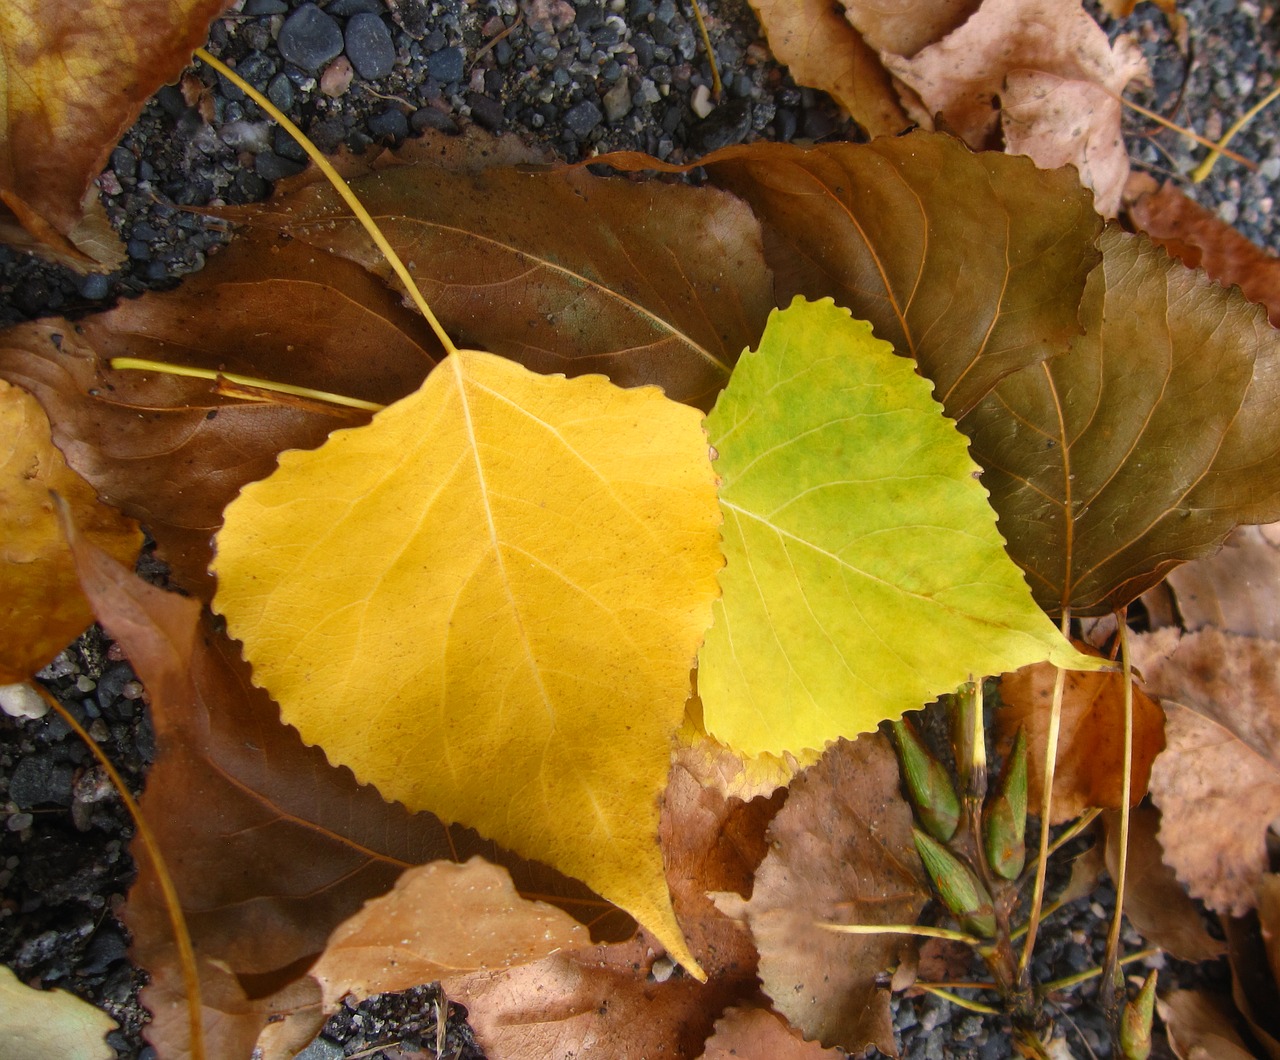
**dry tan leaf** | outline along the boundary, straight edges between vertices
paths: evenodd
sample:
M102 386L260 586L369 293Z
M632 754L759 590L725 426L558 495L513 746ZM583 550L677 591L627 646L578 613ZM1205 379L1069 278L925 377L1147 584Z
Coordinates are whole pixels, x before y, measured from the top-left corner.
M789 67L796 82L827 92L872 136L900 133L909 123L898 104L889 77L874 50L826 0L751 0L776 58Z
M1116 672L1072 672L1066 673L1054 783L1053 820L1055 824L1074 819L1090 807L1119 808L1122 792L1124 719L1123 676ZM1032 807L1040 805L1050 710L1057 671L1051 664L1038 664L1003 677L1000 694L1005 707L996 715L1000 744L1006 754L1020 726L1027 732L1029 758L1029 800ZM1131 797L1135 806L1146 793L1153 760L1164 746L1162 710L1134 684L1133 697L1134 733Z
M1167 860L1192 895L1217 912L1241 915L1254 907L1257 886L1268 866L1265 838L1269 823L1280 815L1280 644L1207 630L1179 637L1175 628L1133 638L1133 659L1149 690L1160 696L1165 705L1167 746L1152 769L1151 792L1164 815L1159 837Z
M399 991L452 976L511 967L539 960L553 952L591 945L588 931L564 912L544 903L526 900L518 894L506 870L475 856L463 865L439 860L405 870L389 894L372 900L335 930L310 974L320 983L326 1011L334 1011L346 994L361 999L380 993Z
M826 1049L816 1042L807 1042L777 1014L763 1008L729 1008L715 1026L714 1034L707 1042L701 1060L825 1060L838 1060L846 1054L836 1049Z
M843 0L846 17L870 46L880 52L910 58L926 46L942 39L965 22L980 7L980 0Z
M975 149L998 147L1001 110L1014 112L1004 123L1004 141L1009 152L1029 154L1041 167L1050 168L1071 161L1094 192L1097 211L1108 216L1115 214L1129 169L1120 130L1121 105L1115 98L1132 79L1146 77L1146 63L1136 45L1123 39L1113 46L1078 0L984 0L978 11L953 33L909 59L887 57L886 66L918 94L930 116L938 115L941 123ZM1063 148L1064 130L1069 134L1070 150Z
M885 738L875 733L837 744L792 784L788 801L769 829L770 851L758 871L752 896L747 903L721 897L718 905L728 913L745 917L760 953L760 979L775 1007L808 1038L855 1053L871 1045L896 1056L888 993L876 978L896 963L902 937L894 935L847 935L826 930L821 924L914 924L928 897L928 885L912 841L912 813L899 794L898 765L894 754Z
M1178 882L1172 869L1164 864L1157 835L1160 825L1160 813L1152 807L1138 806L1131 813L1124 910L1144 938L1182 960L1195 962L1214 959L1225 953L1226 945L1208 934L1198 909ZM1108 870L1113 880L1116 876L1119 847L1119 816L1109 812L1105 816L1107 845L1106 856Z
M114 266L123 261L123 249L110 230L91 186L124 130L134 122L147 98L162 85L174 81L206 38L212 18L230 5L230 0L103 0L88 4L75 0L7 0L0 8L0 202L30 236L52 249L60 260L79 267ZM99 220L84 224L84 206L96 206Z
M1202 267L1213 279L1224 286L1238 285L1245 297L1266 306L1271 324L1280 327L1280 258L1263 250L1207 209L1192 200L1170 183L1165 183L1156 193L1142 196L1129 209L1134 222L1172 255L1191 267Z
M1166 1026L1171 1047L1179 1060L1255 1060L1235 1028L1231 1003L1227 998L1201 991L1178 990L1156 1000L1158 1011Z
M53 444L49 422L36 399L21 389L0 380L0 598L5 602L0 617L0 686L21 682L35 673L93 621L93 613L78 584L72 555L59 526L51 495L54 491L69 504L73 519L87 537L121 561L132 563L143 540L137 524L101 503L92 487L69 468L60 450Z
M1241 635L1280 640L1280 522L1266 526L1242 526L1233 531L1220 551L1214 555L1182 566L1170 572L1167 582L1175 594L1183 626L1190 632L1209 626Z

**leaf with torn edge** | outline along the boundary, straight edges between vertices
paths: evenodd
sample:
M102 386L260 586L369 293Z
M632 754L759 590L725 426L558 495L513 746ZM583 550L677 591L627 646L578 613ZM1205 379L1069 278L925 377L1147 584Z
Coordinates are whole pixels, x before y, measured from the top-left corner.
M1033 602L1022 575L1007 557L964 438L944 415L911 363L829 300L809 304L798 298L789 309L773 313L757 350L745 352L706 424L717 458L726 560L712 628L700 654L698 680L707 732L745 755L800 753L868 730L959 686L972 674L1002 673L1044 659L1092 670L1101 663L1074 650Z
M0 1025L3 1029L0 1055L6 1060L47 1060L53 1056L61 1060L110 1060L118 1054L105 1040L105 1034L117 1029L117 1023L103 1011L64 990L35 990L23 984L9 967L0 965Z
M696 969L671 909L657 839L659 800L669 769L671 740L683 717L690 665L709 620L719 556L714 480L697 414L651 388L623 391L599 377L543 377L494 355L465 351L446 360L416 393L380 412L369 426L336 432L316 451L283 453L278 470L231 503L217 541L215 604L288 723L386 797L470 826L496 841L580 879L647 925L678 960ZM404 678L388 688L384 675L392 664Z

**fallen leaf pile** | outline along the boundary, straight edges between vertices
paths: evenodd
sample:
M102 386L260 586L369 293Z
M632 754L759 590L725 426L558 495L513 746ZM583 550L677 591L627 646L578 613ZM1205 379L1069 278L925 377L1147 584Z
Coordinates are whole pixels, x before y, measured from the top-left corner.
M1119 805L1124 677L1062 636L1055 620L1117 612L1169 577L1184 624L1135 637L1135 796L1156 802L1136 817L1130 867L1135 923L1170 953L1205 960L1220 948L1169 911L1255 912L1264 940L1278 916L1266 831L1280 813L1275 534L1241 526L1280 519L1280 339L1217 252L1204 249L1208 276L1098 215L1114 213L1125 169L1116 98L1143 65L1071 2L845 2L845 16L760 2L775 47L797 70L828 68L831 89L872 133L899 133L908 116L941 129L853 144L734 146L700 160L704 184L602 177L581 169L519 166L435 144L365 168L352 185L413 271L456 351L407 308L386 263L328 185L302 180L265 205L233 212L243 237L175 292L148 295L80 322L46 318L0 333L4 588L12 601L56 587L56 608L24 603L7 616L0 682L25 681L94 615L125 651L147 689L159 749L141 804L167 862L195 948L207 1055L292 1057L344 1000L440 980L490 1057L818 1057L894 1047L888 973L917 966L901 935L833 933L826 926L914 924L931 895L891 746L876 727L980 676L1004 673L999 731L1009 747L1019 726L1040 762L1058 667L1068 668L1055 795L1061 819ZM0 197L30 236L81 262L79 196L155 78L174 75L221 2L180 12L113 112L85 117L83 56L63 55L73 83L24 97L40 58L11 42L62 23L20 4L0 19L0 91L11 104L0 137ZM183 977L155 865L144 860L123 914L148 973L149 1039L164 1059L193 1049ZM1249 933L1229 937L1240 1011L1267 1035L1267 961ZM20 164L15 146L52 121L79 141L59 184ZM1216 1001L1174 994L1164 1002L1177 1041L1209 1041ZM140 535L146 526L184 595L150 586L127 569ZM376 413L229 379L230 374L364 400ZM214 371L215 381L112 366L123 355ZM673 169L640 155L603 158L620 171ZM61 1011L46 1028L101 1041ZM59 529L50 489L69 502L69 529Z

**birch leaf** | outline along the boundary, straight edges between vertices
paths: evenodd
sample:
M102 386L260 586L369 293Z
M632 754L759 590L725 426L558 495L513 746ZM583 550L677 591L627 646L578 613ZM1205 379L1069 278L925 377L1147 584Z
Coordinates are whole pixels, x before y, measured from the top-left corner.
M758 350L746 352L706 424L717 458L727 566L721 576L722 597L699 662L699 685L707 731L743 755L796 753L864 732L957 687L973 673L996 674L1047 659L1068 667L1096 669L1099 663L1075 652L1035 605L1024 579L1007 556L964 438L930 395L931 384L914 372L914 364L828 299L812 304L799 299L771 316Z
M719 563L714 482L697 413L647 387L625 392L599 377L543 377L493 355L463 351L431 374L420 390L376 416L370 426L337 432L317 451L284 453L276 474L249 486L229 507L217 543L215 604L289 724L386 797L470 826L521 854L550 863L632 913L683 963L696 970L672 913L657 840L659 797L667 777L673 736L683 716L690 666L709 617Z

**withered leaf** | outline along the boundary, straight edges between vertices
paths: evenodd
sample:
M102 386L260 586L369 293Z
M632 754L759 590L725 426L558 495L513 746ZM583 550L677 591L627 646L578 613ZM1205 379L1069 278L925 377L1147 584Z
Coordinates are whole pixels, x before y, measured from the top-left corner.
M1090 277L1080 312L1086 331L1066 355L1007 377L959 426L970 437L1012 558L1025 570L1037 601L1052 614L1068 606L1075 615L1098 615L1126 604L1182 562L1211 553L1236 525L1280 518L1280 434L1273 429L1280 406L1280 335L1268 325L1261 309L1173 261L1147 240L1109 227L1101 239L1105 261Z
M1209 626L1228 632L1280 641L1280 522L1264 526L1241 526L1231 533L1219 552L1173 570L1165 583L1174 591L1183 626L1190 632Z
M1271 958L1275 943L1274 937L1268 939L1269 929L1274 929L1274 923L1264 924L1255 910L1243 917L1227 919L1224 923L1228 952L1228 961L1232 975L1232 996L1238 1011L1245 1020L1254 1039L1260 1044L1268 1060L1280 1060L1280 990L1273 975ZM1259 883L1257 896L1260 910L1265 895L1269 903L1274 903L1277 877L1268 873Z
M1207 630L1182 636L1172 628L1134 638L1133 657L1150 690L1161 697L1165 708L1167 747L1153 765L1151 792L1163 815L1160 837L1165 857L1189 892L1217 912L1241 915L1255 906L1257 886L1268 867L1266 836L1270 823L1280 814L1280 650L1275 643Z
M1236 1028L1231 1002L1224 996L1196 990L1176 990L1157 1000L1157 1010L1167 1029L1170 1045L1179 1060L1256 1060L1253 1053L1248 1049Z
M980 0L842 0L846 16L872 47L883 53L909 58L928 45L940 40L963 24L980 7Z
M839 1050L823 1048L819 1043L806 1041L776 1013L760 1008L733 1007L727 1010L715 1026L715 1032L707 1042L701 1060L837 1060L846 1055Z
M1121 672L1071 672L1065 675L1054 782L1052 821L1055 825L1078 817L1090 807L1117 808L1121 805L1124 750L1124 680ZM1003 753L1007 753L1019 727L1027 733L1029 759L1028 782L1029 806L1040 806L1050 713L1057 672L1051 664L1036 664L1001 678L1001 698L1005 707L997 714L997 729ZM1134 729L1131 805L1135 805L1146 795L1152 763L1164 746L1162 710L1135 685L1133 692Z

